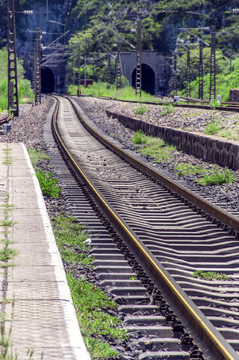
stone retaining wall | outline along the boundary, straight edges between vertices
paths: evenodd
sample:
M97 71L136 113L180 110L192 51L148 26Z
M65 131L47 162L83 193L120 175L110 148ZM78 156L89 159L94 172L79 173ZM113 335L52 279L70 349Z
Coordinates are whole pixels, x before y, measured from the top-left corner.
M107 110L107 116L112 116L112 118L116 118L125 126L135 131L140 129L147 134L152 136L159 137L169 143L177 146L178 149L187 153L193 155L206 161L216 163L223 166L227 166L228 168L239 169L239 142L234 141L224 140L215 136L205 135L198 133L187 132L173 128L153 125L138 119L128 117L124 115L118 114Z

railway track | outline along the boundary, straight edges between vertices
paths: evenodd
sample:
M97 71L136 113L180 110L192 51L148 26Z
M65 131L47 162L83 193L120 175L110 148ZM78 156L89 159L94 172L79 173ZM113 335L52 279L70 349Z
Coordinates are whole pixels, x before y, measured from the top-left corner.
M208 101L204 101L193 99L182 97L182 101L186 103L169 102L167 98L167 102L160 101L156 102L148 101L141 102L144 103L142 104L163 106L172 104L177 107L193 108L198 109L211 110L230 111L238 112L239 110L239 103L231 102L222 102L221 105L211 105ZM126 102L138 104L138 101L132 100L124 100L108 97L102 96L98 96L99 99L110 100ZM94 97L96 97L97 98L98 97L94 95Z
M97 215L112 233L113 240L100 238L94 244L95 266L104 287L121 305L125 326L129 332L141 337L136 343L136 347L143 347L144 353L140 355L140 359L182 358L187 359L239 359L236 351L239 350L238 251L237 240L226 231L228 227L232 228L231 233L235 235L239 230L239 219L189 191L183 187L172 182L140 162L137 158L131 159L129 153L108 143L120 157L101 145L104 137L100 133L101 142L92 139L81 122L87 122L92 132L97 129L74 103L80 122L68 100L64 98L58 98L58 107L55 112L53 127L62 152L67 151L67 162L72 161L72 166L81 178L82 188L85 192L93 191L94 207L103 211L104 215ZM191 277L196 270L221 272L231 277L230 279L210 281ZM223 224L224 230L200 217L200 209L209 213L219 225ZM186 204L181 202L184 196ZM194 211L188 207L187 202L192 207ZM132 275L135 270L137 277ZM135 167L141 168L139 172Z

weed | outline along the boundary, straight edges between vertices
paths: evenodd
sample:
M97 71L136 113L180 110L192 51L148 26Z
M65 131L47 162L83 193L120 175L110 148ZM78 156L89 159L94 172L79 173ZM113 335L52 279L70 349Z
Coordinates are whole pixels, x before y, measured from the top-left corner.
M176 150L176 146L170 145L166 143L161 139L157 137L147 137L147 145L142 149L139 151L144 155L148 155L152 156L155 160L157 162L159 162L172 157L171 152Z
M216 134L220 129L220 126L212 120L211 120L209 125L208 125L204 131L205 134L212 135Z
M17 223L12 221L12 220L4 220L0 221L0 226L5 227L5 228L14 226L14 225Z
M184 118L193 117L195 117L199 115L201 113L199 111L192 113L188 114L184 114Z
M0 355L0 360L18 360L18 355L13 355L12 350L10 354L10 349L12 345L11 342L11 328L8 333L7 335L5 332L5 327L3 322L1 325L0 348L1 346ZM33 360L33 358L34 350L30 349L28 349L26 356L24 359L27 360ZM6 319L2 319L3 321ZM42 358L43 360L43 356L42 354Z
M165 108L163 109L166 111L162 111L161 114L163 116L173 113L175 111L175 107L173 105L169 105Z
M136 280L138 279L134 276L131 276L129 280Z
M51 171L46 173L43 171L39 169L37 169L36 174L38 180L40 184L41 189L43 194L44 195L48 197L59 198L59 193L61 190L56 184L58 183L58 179L56 177L55 179L53 178L54 174Z
M91 265L94 260L94 256L87 256L87 251L88 253L90 248L84 241L90 236L85 232L83 232L84 226L79 223L76 218L61 215L51 220L54 224L53 230L59 250L63 259L69 263L75 263L83 265Z
M145 105L141 104L133 108L134 113L137 115L142 114L148 111L148 107Z
M3 250L0 250L0 261L7 261L12 259L17 255L17 251L14 249L12 249L7 246L5 246Z
M94 334L103 335L109 334L115 338L118 338L123 340L127 337L126 332L122 329L118 327L121 323L119 319L107 313L102 311L102 309L115 309L119 306L115 302L108 299L107 295L96 286L84 280L77 281L72 275L73 274L68 273L67 276L68 283L70 287L73 301L82 331L83 335L88 337Z
M153 96L143 91L141 91L141 98L137 97L135 93L135 89L131 86L127 86L118 90L116 89L116 85L111 85L110 89L107 87L107 83L100 82L96 82L92 85L88 85L86 89L84 89L84 94L86 95L99 96L103 96L114 99L128 100L140 102L151 101L149 102L159 103L160 101ZM70 85L68 89L69 93L73 95L75 95L77 91L77 85Z
M91 354L92 358L108 358L117 356L117 353L106 343L102 340L102 336L107 335L124 340L127 334L119 327L120 320L101 310L107 309L115 309L118 305L107 298L106 294L94 285L82 279L75 279L74 274L68 273L67 278L71 292L73 301L86 345L88 350ZM91 247L84 241L90 237L85 230L85 227L77 221L77 219L70 216L63 216L62 214L51 219L53 226L53 230L60 253L63 259L68 263L73 263L79 265L90 265L94 259L92 256L88 257L87 252L89 253Z
M2 163L3 165L10 166L12 164L12 160L11 153L12 149L11 149L7 147L7 148L2 149L3 153L5 153L5 157L3 162Z
M145 133L140 129L136 131L132 138L132 142L135 144L140 144L145 143L147 142L147 138Z
M232 280L232 278L223 273L210 272L206 272L206 273L201 270L196 270L191 276L195 278L202 278L208 280L216 279L217 280Z
M217 132L217 136L220 137L224 137L228 139L229 140L239 140L239 133L238 129L234 128L224 129L226 128L222 128Z
M233 182L237 179L235 177L227 167L224 169L220 169L218 165L215 165L213 169L210 171L209 175L206 175L202 178L195 180L196 183L206 186L207 185L220 185L224 183L228 184L229 183Z
M30 159L32 163L32 164L36 164L41 160L50 160L51 158L43 152L40 150L32 148L27 148Z
M178 170L177 176L178 175L183 175L198 174L205 173L206 171L206 170L196 165L192 165L184 163L178 163L175 167L174 169Z

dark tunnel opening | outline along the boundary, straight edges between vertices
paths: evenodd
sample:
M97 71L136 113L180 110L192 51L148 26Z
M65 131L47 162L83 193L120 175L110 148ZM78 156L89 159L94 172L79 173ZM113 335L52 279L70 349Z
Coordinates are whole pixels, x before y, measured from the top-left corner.
M43 67L41 70L41 92L44 93L50 93L54 92L54 84L55 82L54 75L51 69L46 67Z
M142 90L152 95L156 94L155 93L155 74L152 68L149 66L145 64L142 64L141 67L141 73L142 79L141 90ZM136 77L136 70L135 68L132 74L132 85L135 89Z

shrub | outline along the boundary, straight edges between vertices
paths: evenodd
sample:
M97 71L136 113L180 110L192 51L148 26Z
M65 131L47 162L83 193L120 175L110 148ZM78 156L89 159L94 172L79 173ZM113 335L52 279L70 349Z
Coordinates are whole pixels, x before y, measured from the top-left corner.
M56 184L58 183L58 179L54 178L56 179L53 178L54 174L51 171L46 173L43 171L39 169L37 169L36 174L38 180L40 184L41 189L43 194L44 195L48 197L59 198L59 193L61 190Z
M213 169L210 173L209 175L206 175L202 178L195 180L198 184L205 185L220 185L224 183L228 184L229 183L233 182L237 179L235 177L227 167L224 169L220 169L218 165L215 165Z
M136 131L132 138L132 142L135 144L140 144L145 143L147 142L147 138L145 133L140 129L141 130Z

